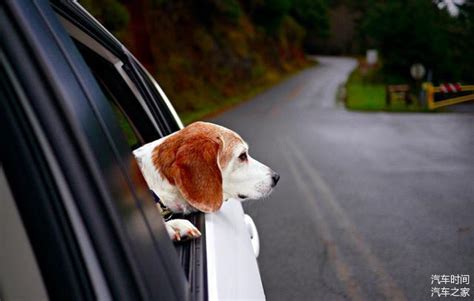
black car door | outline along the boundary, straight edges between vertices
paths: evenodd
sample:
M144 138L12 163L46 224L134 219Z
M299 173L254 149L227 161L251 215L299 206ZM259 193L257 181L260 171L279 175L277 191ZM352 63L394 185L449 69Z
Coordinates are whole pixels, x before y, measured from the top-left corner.
M185 300L189 298L189 288L174 249L166 234L161 218L154 208L153 201L144 183L110 106L99 85L88 68L73 42L67 34L48 3L43 1L5 1L0 4L1 84L1 136L9 142L1 147L2 163L33 249L49 296L54 299L93 299L106 296L107 291L113 299L126 299ZM103 284L98 279L98 274L103 275Z

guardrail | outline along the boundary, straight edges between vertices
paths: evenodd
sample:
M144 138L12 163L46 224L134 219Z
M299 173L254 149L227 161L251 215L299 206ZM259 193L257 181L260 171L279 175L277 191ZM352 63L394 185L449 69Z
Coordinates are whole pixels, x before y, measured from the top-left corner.
M423 84L423 88L426 92L427 105L430 110L438 108L456 104L468 101L474 100L474 85L470 85L450 84L442 84L436 87L427 82ZM446 98L440 97L442 99L436 99L435 94L446 95Z

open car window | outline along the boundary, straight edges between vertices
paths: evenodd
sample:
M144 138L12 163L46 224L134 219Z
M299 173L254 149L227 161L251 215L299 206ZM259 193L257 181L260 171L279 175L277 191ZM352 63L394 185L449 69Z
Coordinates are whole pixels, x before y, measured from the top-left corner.
M126 51L124 47L107 33L102 31L99 27L91 28L67 18L59 14L60 20L69 34L73 39L90 68L96 78L108 87L114 87L110 91L116 94L115 104L122 108L127 107L125 115L129 116L129 121L137 128L145 142L149 142L178 130L183 127L174 109L170 105L169 100L156 82L144 68ZM116 89L120 89L125 94L120 94ZM79 10L83 10L79 5L75 4ZM110 39L117 43L111 43Z
M104 94L107 98L116 116L123 134L124 134L131 149L137 148L146 143L146 141L151 141L156 138L160 134L151 120L146 115L146 113L136 100L136 97L124 79L118 71L116 65L112 64L91 50L80 42L76 42L77 46L90 68L93 74ZM121 61L117 64L121 65Z
M153 116L152 112L146 104L144 98L130 77L127 73L127 66L115 55L79 29L74 25L65 19L61 18L62 22L78 48L80 52L110 103L130 147L134 149L146 143L159 138L166 134L167 129L160 125Z

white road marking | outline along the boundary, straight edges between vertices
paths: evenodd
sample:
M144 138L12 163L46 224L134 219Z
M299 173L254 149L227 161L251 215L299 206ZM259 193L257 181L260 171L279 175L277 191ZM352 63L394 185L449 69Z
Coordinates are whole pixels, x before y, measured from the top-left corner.
M319 173L311 164L291 139L286 137L286 145L281 149L291 149L291 152L298 161L300 166L309 177L317 190L323 197L323 201L328 204L332 213L336 216L335 220L343 227L349 231L351 243L355 246L355 248L366 261L369 268L378 278L377 285L388 300L407 300L402 291L398 286L395 281L385 270L382 263L373 253L368 245L363 241L362 236L351 221L344 210L336 200L331 190Z
M326 243L328 252L329 260L334 264L337 277L342 283L347 294L351 300L361 301L368 299L363 297L359 284L348 266L345 262L340 251L333 238L320 209L317 205L314 194L309 187L312 184L305 182L301 174L297 169L295 160L286 146L282 143L282 147L283 153L292 173L298 187L305 196L306 205L307 207L302 210L310 210L315 217L316 225L315 229L320 235Z

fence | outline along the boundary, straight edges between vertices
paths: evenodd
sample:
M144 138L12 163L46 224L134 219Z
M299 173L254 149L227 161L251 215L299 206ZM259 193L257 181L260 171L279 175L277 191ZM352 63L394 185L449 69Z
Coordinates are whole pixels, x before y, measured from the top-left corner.
M436 87L429 83L424 83L423 88L426 92L426 96L428 108L431 110L438 108L456 104L472 100L474 100L474 85L470 85L450 84L442 84Z

